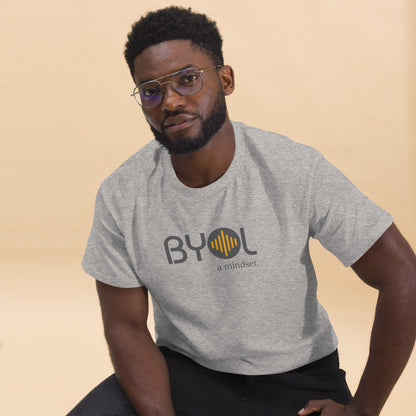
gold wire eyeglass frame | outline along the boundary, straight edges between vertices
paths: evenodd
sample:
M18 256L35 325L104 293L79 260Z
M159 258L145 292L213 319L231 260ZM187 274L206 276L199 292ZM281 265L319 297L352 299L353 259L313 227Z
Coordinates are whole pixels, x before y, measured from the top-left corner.
M145 82L135 87L132 94L129 94L134 97L136 102L142 107L147 109L156 107L162 102L165 92L164 85L169 84L173 90L182 96L189 96L195 94L201 90L203 86L203 79L201 75L206 71L213 69L218 69L222 67L222 65L217 65L215 66L209 67L201 69L195 67L191 67L183 69L167 75L160 77L156 79ZM178 92L171 82L171 78L181 73L185 73L190 70L194 70L198 72L201 80L201 84L199 89L191 92L190 94L184 94L179 91ZM156 83L160 85L162 92L160 102L154 105L149 107L142 104L140 98L140 90L145 86L152 83ZM170 78L164 82L159 81L166 78Z

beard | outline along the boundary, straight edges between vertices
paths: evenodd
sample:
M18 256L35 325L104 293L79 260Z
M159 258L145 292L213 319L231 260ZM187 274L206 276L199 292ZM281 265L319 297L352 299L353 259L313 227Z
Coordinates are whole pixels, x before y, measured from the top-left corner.
M154 127L150 125L152 131L157 142L164 146L169 152L169 154L184 154L196 151L205 146L213 136L223 125L226 119L227 112L224 94L220 91L214 103L213 109L204 121L199 115L197 116L201 121L201 128L199 134L195 137L188 137L184 134L180 134L173 140L171 140L162 132L157 131ZM189 114L182 111L170 112L165 117L174 116L181 114Z

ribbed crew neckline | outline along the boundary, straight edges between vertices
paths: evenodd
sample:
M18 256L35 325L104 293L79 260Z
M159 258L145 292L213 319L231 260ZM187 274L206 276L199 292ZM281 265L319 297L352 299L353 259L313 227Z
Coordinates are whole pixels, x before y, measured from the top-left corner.
M245 151L245 145L241 123L232 121L235 138L235 153L232 161L226 172L218 179L214 182L202 188L195 188L189 187L180 181L177 177L172 164L170 156L166 148L163 148L162 154L163 174L168 186L176 191L186 197L204 197L218 191L227 185L233 179L240 169L242 165Z

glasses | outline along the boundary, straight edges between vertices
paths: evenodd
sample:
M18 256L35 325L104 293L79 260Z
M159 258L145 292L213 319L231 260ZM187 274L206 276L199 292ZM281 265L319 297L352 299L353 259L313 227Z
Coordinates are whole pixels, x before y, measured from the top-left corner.
M200 69L193 67L187 68L159 78L151 81L145 82L135 87L131 96L133 96L139 105L144 108L148 109L156 107L162 102L165 90L164 86L169 83L171 87L176 93L182 96L189 96L197 93L202 89L203 85L202 73L208 70L222 68L221 64L216 66ZM169 79L164 82L158 81L167 78Z

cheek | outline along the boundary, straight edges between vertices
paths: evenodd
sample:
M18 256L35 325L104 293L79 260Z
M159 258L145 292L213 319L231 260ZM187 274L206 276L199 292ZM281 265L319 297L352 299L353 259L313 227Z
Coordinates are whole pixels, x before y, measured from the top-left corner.
M157 117L156 119L155 114L151 114L153 113L148 111L143 110L143 114L147 122L153 127L157 130L160 131L160 128L158 127L160 124L160 120L158 123Z
M217 90L211 89L210 90L204 93L204 94L199 102L199 111L202 117L206 116L212 111L215 104L218 92Z

